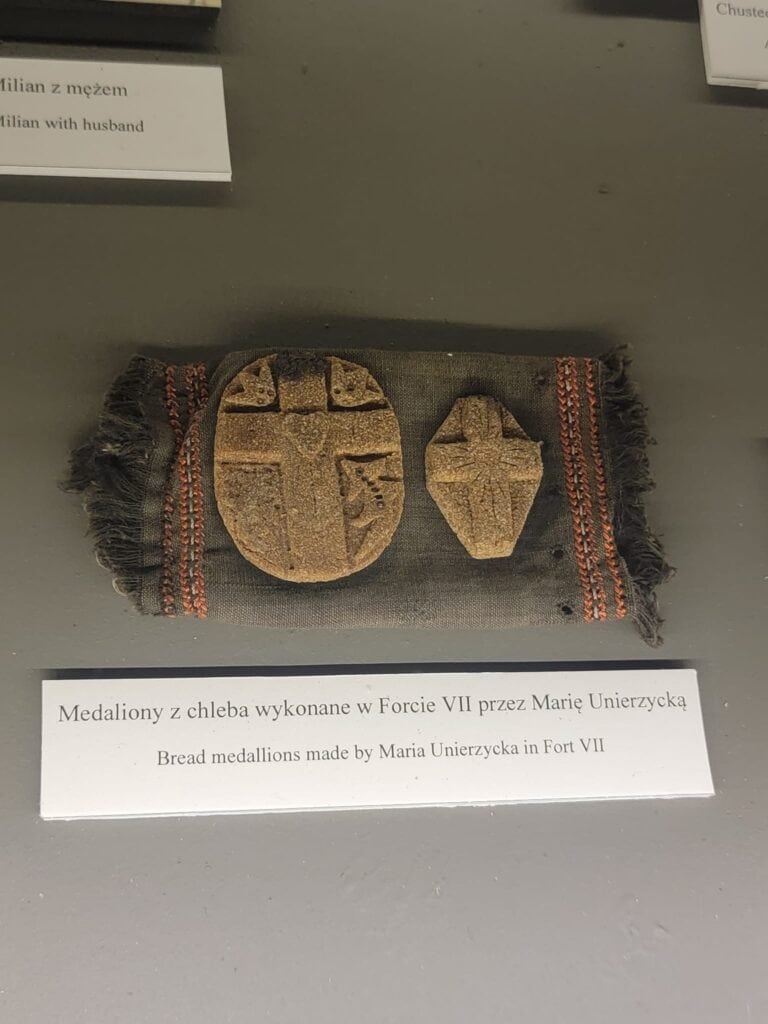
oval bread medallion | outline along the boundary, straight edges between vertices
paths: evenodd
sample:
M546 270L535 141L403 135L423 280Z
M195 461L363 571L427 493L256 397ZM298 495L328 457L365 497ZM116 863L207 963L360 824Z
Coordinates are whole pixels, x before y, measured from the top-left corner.
M214 448L214 487L219 512L237 548L249 562L271 575L293 582L325 582L349 575L374 562L390 543L401 517L404 495L401 442L397 418L381 389L365 367L333 357L291 353L262 357L244 368L226 386L219 405Z

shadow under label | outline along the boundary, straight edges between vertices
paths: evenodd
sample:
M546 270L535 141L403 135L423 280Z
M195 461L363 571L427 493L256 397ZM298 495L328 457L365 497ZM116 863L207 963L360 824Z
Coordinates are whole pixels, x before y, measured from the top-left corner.
M697 0L573 0L573 7L586 14L616 17L625 17L682 21L696 21L700 18Z

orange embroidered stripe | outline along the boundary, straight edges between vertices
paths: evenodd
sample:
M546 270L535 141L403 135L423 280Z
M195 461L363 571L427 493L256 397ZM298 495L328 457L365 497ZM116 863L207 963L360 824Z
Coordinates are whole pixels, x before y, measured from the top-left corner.
M202 477L200 430L200 419L207 402L208 394L204 364L196 364L185 367L185 381L188 399L189 421L187 432L178 460L178 470L180 494L180 525L181 551L179 565L179 578L182 606L185 614L206 617L208 609L205 587L203 559L204 555L204 501Z
M576 473L574 468L570 438L572 417L569 408L566 359L557 359L557 395L560 424L560 435L566 488L572 520L576 561L582 588L585 618L589 619L593 618L591 590L583 533L581 526L579 507L576 486Z
M588 471L582 441L577 360L570 358L559 358L557 362L557 396L566 487L571 512L577 565L582 588L584 617L588 621L607 619L606 597L595 544L592 501Z
M175 503L173 489L173 479L169 478L165 491L162 516L162 553L161 599L163 613L168 616L174 616L176 611L173 577L173 550L174 540L173 535ZM178 397L176 388L174 367L168 365L165 369L164 397L169 424L173 433L174 443L173 461L177 461L183 440L183 432L181 424Z
M204 363L195 366L196 412L189 426L192 462L192 490L194 507L193 554L194 608L199 618L206 618L208 611L204 572L204 558L205 536L203 483L200 423L208 398L208 393Z
M595 534L596 521L594 516L591 484L582 434L581 387L579 376L578 362L575 358L570 360L570 368L574 385L571 394L573 402L575 428L573 438L574 448L579 471L579 488L582 493L584 527L587 544L591 585L594 604L593 612L594 618L604 621L607 617L607 608L606 595ZM583 365L587 360L581 360Z
M191 525L192 521L191 502L191 460L189 448L189 434L187 430L179 455L177 463L179 486L179 522L180 550L178 571L179 575L179 587L182 609L185 615L195 614L190 579L191 555ZM184 379L187 396L188 424L194 413L194 403L191 367L185 367Z
M193 600L190 583L190 548L191 534L190 497L191 493L189 465L189 442L186 438L178 460L179 490L179 525L180 545L179 568L179 586L182 609L185 615L192 615L194 611Z
M591 453L594 467L600 522L607 566L612 579L614 599L617 619L625 618L627 612L626 596L609 508L605 466L600 443L600 433L598 415L598 402L596 380L596 364L594 360L587 360L585 378L589 410L590 436Z

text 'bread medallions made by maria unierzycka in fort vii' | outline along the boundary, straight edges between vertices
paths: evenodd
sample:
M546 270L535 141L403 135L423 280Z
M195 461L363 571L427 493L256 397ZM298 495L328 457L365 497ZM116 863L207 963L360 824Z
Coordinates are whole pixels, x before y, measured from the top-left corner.
M271 575L294 582L324 582L347 576L371 564L388 546L400 520L404 495L401 443L397 418L381 389L366 368L338 358L291 353L260 358L240 371L224 389L218 412L214 452L215 495L221 516L240 553L253 564Z
M542 480L543 468L539 444L528 437L512 414L497 401L489 396L472 396L458 400L426 449L426 477L428 490L451 528L471 556L476 559L505 557L512 554Z

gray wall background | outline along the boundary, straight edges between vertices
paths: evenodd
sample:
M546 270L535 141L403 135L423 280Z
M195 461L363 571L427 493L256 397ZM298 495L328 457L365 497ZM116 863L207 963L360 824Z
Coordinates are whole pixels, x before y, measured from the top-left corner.
M15 1024L144 1024L270 1021L286 1024L464 1022L751 1024L768 1021L766 855L768 844L766 649L766 243L768 108L755 93L707 89L691 5L595 0L360 2L356 0L226 0L215 41L225 69L235 181L228 187L6 180L0 184L3 351L2 400L4 578L0 752L3 854L0 1017ZM649 508L679 574L663 591L667 644L656 656L626 626L499 633L250 632L211 623L140 620L115 594L93 559L78 502L56 490L68 449L92 423L104 388L132 350L194 353L251 339L301 342L323 335L323 344L514 346L536 352L631 342L658 446L651 455L658 486ZM653 658L688 660L698 668L717 797L706 800L57 824L38 821L39 677L46 669L496 661L593 661ZM61 48L4 44L0 54L59 54Z

